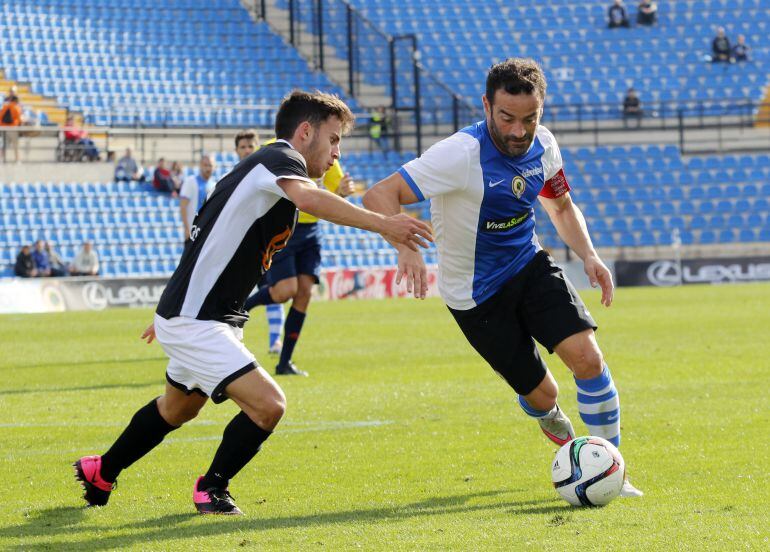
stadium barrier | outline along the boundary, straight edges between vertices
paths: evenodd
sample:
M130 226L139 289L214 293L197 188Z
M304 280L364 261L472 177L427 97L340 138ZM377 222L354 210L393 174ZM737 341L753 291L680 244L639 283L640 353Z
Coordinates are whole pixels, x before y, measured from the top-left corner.
M621 286L650 286L667 287L681 285L704 284L717 284L747 282L770 281L770 257L709 258L677 260L672 258L652 261L616 261L615 265L617 284Z
M109 308L139 308L156 306L167 282L166 278L79 278L9 279L0 280L0 314L10 314L78 311L97 311ZM315 300L378 299L408 297L405 283L396 284L396 267L382 268L361 268L357 269L337 268L322 270L319 285L315 286L313 292ZM589 289L590 285L583 271L582 262L574 261L560 264L577 289ZM438 297L438 269L436 265L428 265L428 297ZM614 263L609 261L608 266L613 271Z
M0 314L101 310L109 308L138 308L156 306L167 282L166 278L67 278L17 279L0 280ZM395 268L374 268L370 269L322 269L320 285L314 288L315 298L321 300L390 298L407 296L405 285L397 286ZM432 265L429 269L429 296L437 296L437 268Z

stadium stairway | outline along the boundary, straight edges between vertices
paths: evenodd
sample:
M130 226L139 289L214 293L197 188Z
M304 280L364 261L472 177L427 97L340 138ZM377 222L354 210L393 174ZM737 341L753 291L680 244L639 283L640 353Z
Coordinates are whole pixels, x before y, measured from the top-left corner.
M671 146L566 148L562 151L574 198L584 211L594 242L608 257L668 254L676 235L686 248L699 247L710 251L735 250L738 244L766 249L770 236L770 154L682 158ZM50 240L65 260L71 261L84 240L92 240L101 257L104 276L169 276L182 250L178 201L134 183L113 183L29 182L25 183L0 183L0 277L12 277L15 259L20 247L40 239ZM378 235L322 222L325 232L324 267L360 267L393 266L396 259L392 248ZM344 168L368 187L391 173L414 154L356 152L345 155ZM538 234L543 246L556 250L564 248L545 214L537 208ZM233 152L217 154L217 177L222 176L236 162ZM412 207L415 214L428 219L430 206L425 202ZM430 263L437 259L433 247L425 256ZM360 196L351 199L360 205Z
M12 87L16 87L18 97L22 106L29 107L43 114L40 124L51 124L64 125L67 114L67 109L58 104L54 98L51 98L32 92L28 84L15 81L6 78L4 70L0 68L0 89L5 95L5 91L9 91Z

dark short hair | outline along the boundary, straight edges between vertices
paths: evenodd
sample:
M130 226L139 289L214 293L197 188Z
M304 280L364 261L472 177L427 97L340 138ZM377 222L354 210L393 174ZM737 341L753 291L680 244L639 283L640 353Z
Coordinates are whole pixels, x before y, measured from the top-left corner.
M343 134L352 129L355 118L350 109L338 96L317 91L312 93L299 90L295 90L283 100L276 115L275 128L275 134L277 139L290 139L300 124L307 121L315 128L331 117L336 117L341 121Z
M236 135L234 141L236 149L237 148L241 140L252 140L258 143L259 141L259 137L258 132L254 129L247 129L239 132Z
M494 95L497 90L502 89L511 94L519 94L538 95L541 100L545 99L547 85L545 75L537 62L530 58L510 58L491 67L488 73L486 83L486 96L489 103L493 103Z

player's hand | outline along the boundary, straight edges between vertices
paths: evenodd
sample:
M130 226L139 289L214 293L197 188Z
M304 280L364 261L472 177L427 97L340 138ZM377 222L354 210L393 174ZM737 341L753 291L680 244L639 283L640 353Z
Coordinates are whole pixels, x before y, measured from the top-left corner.
M379 233L387 240L394 244L402 244L414 251L418 251L417 245L426 249L429 245L423 240L433 241L433 238L430 226L423 221L418 220L406 214L399 214L384 218L382 228Z
M348 172L346 173L340 182L337 191L339 195L343 197L347 197L351 195L356 192L355 182Z
M146 328L141 336L141 339L146 339L148 344L152 343L156 336L155 332L154 323Z
M413 293L415 298L424 299L427 293L427 273L425 264L420 251L414 251L405 247L399 248L398 263L398 268L396 278L396 285L400 285L403 278L406 277L406 288L408 293Z
M584 270L588 277L592 287L601 286L602 294L601 303L608 308L612 303L614 292L614 286L611 273L607 267L598 256L592 255L586 258L584 262Z

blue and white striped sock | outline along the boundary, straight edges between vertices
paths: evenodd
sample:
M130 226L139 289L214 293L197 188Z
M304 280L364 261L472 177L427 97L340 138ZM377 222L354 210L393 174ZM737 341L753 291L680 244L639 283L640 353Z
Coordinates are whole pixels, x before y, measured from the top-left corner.
M618 395L608 367L605 363L602 372L598 377L587 379L575 379L578 390L577 395L578 408L581 418L588 428L589 434L604 438L616 446L620 445L620 408Z
M522 395L518 395L519 404L523 411L528 415L535 418L542 418L554 413L557 407L555 406L549 411L544 411L533 408L526 400Z
M284 309L282 304L272 304L266 306L266 314L268 322L269 334L269 347L272 347L276 341L280 339L282 329L284 325Z

